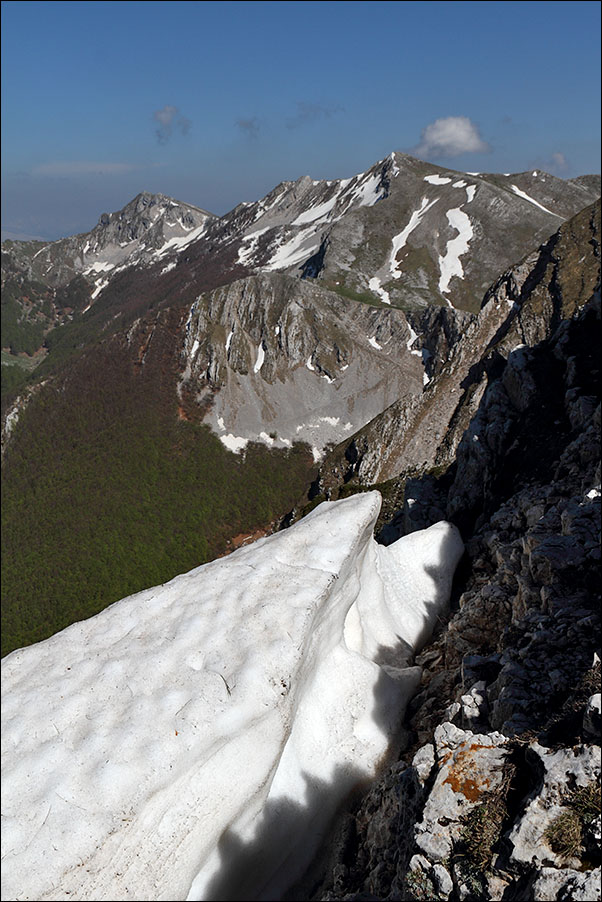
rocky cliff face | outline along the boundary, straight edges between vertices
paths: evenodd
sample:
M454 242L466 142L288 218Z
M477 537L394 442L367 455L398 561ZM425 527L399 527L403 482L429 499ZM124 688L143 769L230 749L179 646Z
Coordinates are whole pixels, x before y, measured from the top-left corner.
M600 900L600 432L599 345L600 337L599 224L591 209L557 234L526 269L505 276L488 296L482 315L509 297L519 310L490 346L500 355L489 371L468 427L457 445L456 462L443 480L428 474L405 483L405 508L383 532L383 542L445 515L460 525L468 545L463 575L458 582L456 610L431 647L415 660L424 667L421 689L411 702L406 750L342 826L326 880L314 899ZM531 342L504 355L499 348L510 348L519 336ZM589 266L581 270L586 252L592 255Z
M485 295L481 310L474 318L458 320L458 313L446 310L452 329L424 330L433 351L427 358L426 368L437 375L426 387L421 396L397 401L350 441L336 450L324 466L320 484L327 493L341 474L369 483L383 482L399 474L447 468L455 458L459 444L471 422L471 454L492 454L497 438L483 421L484 409L476 419L487 386L504 371L503 386L507 431L518 423L547 378L541 374L538 384L524 377L525 346L533 347L550 338L561 322L575 314L598 291L600 242L600 203L584 210L563 227L539 249L503 275ZM443 348L443 353L437 351L436 342Z
M204 418L230 449L239 451L250 439L278 446L306 440L318 455L327 443L336 443L362 426L398 398L422 393L423 371L422 360L407 351L415 336L403 312L392 307L380 309L352 301L342 303L339 296L308 281L300 281L282 273L268 273L240 280L199 297L190 308L186 321L181 359L182 373L179 392L192 414L206 403L210 407Z

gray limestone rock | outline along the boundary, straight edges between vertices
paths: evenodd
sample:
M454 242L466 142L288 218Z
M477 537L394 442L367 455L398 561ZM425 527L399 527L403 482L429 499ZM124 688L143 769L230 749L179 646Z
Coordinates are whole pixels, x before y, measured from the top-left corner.
M523 815L513 828L509 838L512 845L511 861L518 865L536 865L542 867L554 866L559 867L566 863L564 858L552 849L548 835L549 828L562 812L570 789L584 787L600 778L600 746L580 746L574 749L560 749L556 751L543 747L536 742L530 746L531 754L536 757L532 762L543 768L542 784L528 804Z
M505 737L498 733L478 734L463 730L449 723L444 723L435 730L435 738L438 772L424 808L422 820L415 828L415 842L423 854L432 862L442 862L449 857L462 829L461 820L481 799L484 794L492 791L502 783L502 767L506 758Z
M601 871L600 867L585 872L568 868L561 868L543 867L538 874L533 887L533 902L550 902L550 900L562 900L562 902L598 902L601 898Z

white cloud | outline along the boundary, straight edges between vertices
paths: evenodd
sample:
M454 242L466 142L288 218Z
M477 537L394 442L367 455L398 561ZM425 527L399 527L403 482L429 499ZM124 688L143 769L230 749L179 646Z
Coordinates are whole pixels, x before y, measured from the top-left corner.
M487 152L492 148L481 138L477 126L466 116L451 116L438 119L424 128L421 133L421 142L412 150L416 155L422 157L446 157L457 156L464 153Z
M56 161L38 165L32 168L32 175L53 176L65 176L94 174L107 175L113 175L128 172L140 168L132 164L127 163L111 162L77 161Z

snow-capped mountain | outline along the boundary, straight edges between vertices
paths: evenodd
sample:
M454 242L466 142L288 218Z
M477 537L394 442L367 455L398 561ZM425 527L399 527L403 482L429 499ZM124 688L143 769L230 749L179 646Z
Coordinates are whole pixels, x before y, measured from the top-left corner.
M81 273L92 286L92 301L123 268L156 265L156 276L169 271L185 258L211 260L212 269L233 269L233 278L253 272L283 271L304 278L312 278L341 293L410 308L431 303L472 310L492 280L529 246L536 247L566 219L599 197L599 179L589 177L564 181L542 171L502 175L458 172L425 163L397 151L352 178L323 181L305 176L293 182L283 182L260 201L242 203L222 218L162 195L140 194L120 211L103 215L92 232L43 245L39 242L7 242L2 250L20 270L54 288Z
M3 252L7 254L13 269L27 274L27 279L40 281L52 288L67 285L76 275L84 276L91 286L90 302L94 301L113 276L126 268L160 260L175 250L180 250L199 238L214 217L204 210L162 195L144 192L138 195L121 210L110 214L102 213L98 223L91 232L48 243L38 242L11 242L3 247Z
M314 181L308 177L278 186L264 201L237 209L227 218L231 227L243 232L237 261L244 266L270 271L282 270L309 278L316 278L328 288L409 308L433 303L463 309L475 310L475 296L480 298L495 276L523 253L526 242L535 247L565 220L599 196L599 190L578 181L566 182L540 171L509 175L467 174L434 166L395 152L355 178L331 181Z
M172 303L189 298L176 344L180 356L178 397L186 399L186 415L194 417L193 400L229 450L239 451L252 439L288 447L295 439L308 441L317 457L327 445L355 432L394 401L418 396L467 320L461 310L477 310L485 290L503 269L558 228L559 223L595 198L595 177L565 182L540 171L511 175L466 174L443 169L399 153L394 153L353 178L319 182L308 177L280 184L261 201L241 204L222 218L160 195L141 194L116 214L103 214L93 232L45 245L10 243L3 245L5 283L27 281L21 292L27 299L18 318L46 333L50 327L100 311L95 332L118 325L124 311L123 296L138 297L138 310L150 296ZM442 347L433 319L433 306L451 311L443 330L449 341ZM131 339L149 330L123 321ZM47 285L47 295L35 300L38 284Z
M534 388L520 373L524 363L524 348L547 340L560 322L575 314L600 291L600 202L578 213L540 248L500 276L485 295L480 313L471 319L437 363L435 376L421 395L399 399L351 439L354 448L340 448L335 451L334 470L345 472L339 461L352 458L354 472L367 482L386 480L404 470L422 470L448 466L455 456L468 424L475 416L493 372L507 365L506 388L519 406L527 407L529 394ZM472 449L482 457L491 453L500 437L493 435L481 435L475 431ZM504 426L508 431L518 415L515 410ZM432 331L441 334L441 328Z

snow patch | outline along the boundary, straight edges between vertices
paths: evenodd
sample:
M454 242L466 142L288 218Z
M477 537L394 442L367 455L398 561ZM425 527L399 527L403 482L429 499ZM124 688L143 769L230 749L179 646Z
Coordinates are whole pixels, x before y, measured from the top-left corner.
M173 261L169 263L161 270L161 274L164 274L168 272L173 270L176 266L177 265L175 261Z
M300 231L277 249L263 269L270 271L285 268L303 262L318 251L320 244L320 240L315 237L315 229L312 227ZM313 241L309 240L313 237Z
M441 293L448 293L450 281L452 277L464 278L463 268L459 258L466 253L470 241L473 236L473 229L468 215L459 208L448 210L446 216L451 226L458 231L459 235L447 242L445 256L439 256L439 263L441 275L439 282L439 289Z
M234 333L234 329L232 328L226 339L225 346L226 353L228 353Z
M230 433L223 436L219 436L220 440L227 449L235 453L238 453L244 449L248 443L248 439L241 437L237 437Z
M402 273L396 260L397 254L405 245L410 234L419 224L424 214L438 201L438 197L430 201L426 197L422 197L420 208L412 213L409 222L402 232L392 238L392 249L389 262L391 276L396 279L400 278Z
M353 202L357 202L358 206L374 206L381 197L380 191L381 185L381 178L379 173L367 177L364 181L359 183L352 196L350 206Z
M417 333L413 329L410 323L406 321L410 333L410 337L407 341L406 346L410 353L417 356L423 357L423 353L422 350L412 350L412 346L418 337Z
M95 284L96 286L90 297L93 301L100 293L109 283L109 279L99 279Z
M389 294L385 289L381 287L381 280L375 276L369 280L369 289L379 296L384 303L391 305L391 300Z
M250 263L254 254L255 254L260 236L269 231L269 227L261 229L243 237L242 239L241 246L238 251L237 264L246 266ZM245 243L249 243L247 247L244 247Z
M433 174L435 175L429 175L424 177L424 181L434 185L443 185L451 183L452 179L448 177L443 177L439 175Z
M334 208L338 195L335 194L335 196L329 200L300 214L296 219L292 221L291 225L299 225L313 222L325 216Z
M381 350L382 346L377 342L375 336L373 336L368 339L369 344L376 349Z
M99 262L97 261L92 264L84 269L82 273L88 274L94 272L100 273L101 272L107 272L114 268L115 268L115 264L106 262Z
M254 367L254 373L258 373L263 365L265 358L265 352L263 342L258 346L256 361Z
M208 224L204 223L204 224L195 228L187 235L180 237L174 237L168 240L162 247L155 251L155 257L160 258L172 250L180 250L189 244L201 237L206 230Z
M532 198L527 194L517 187L516 185L512 184L511 187L515 194L526 200L531 203L545 212L558 218L563 218L558 214L554 213L538 202Z

